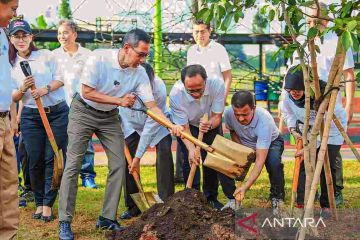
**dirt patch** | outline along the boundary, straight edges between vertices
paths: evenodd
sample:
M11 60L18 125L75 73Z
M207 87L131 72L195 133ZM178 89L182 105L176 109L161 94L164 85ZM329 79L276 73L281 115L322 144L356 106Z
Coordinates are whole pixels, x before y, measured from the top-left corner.
M144 213L139 219L131 224L123 231L109 233L107 237L112 240L116 239L137 240L156 240L160 239L185 240L201 239L212 240L230 240L241 239L235 236L235 215L233 211L229 209L221 212L214 209L209 205L201 192L191 189L186 190L175 193L170 199L163 204L157 204Z

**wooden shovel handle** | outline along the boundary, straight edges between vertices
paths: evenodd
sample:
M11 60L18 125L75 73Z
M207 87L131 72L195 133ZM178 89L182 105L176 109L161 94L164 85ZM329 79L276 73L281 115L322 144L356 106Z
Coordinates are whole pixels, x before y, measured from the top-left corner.
M212 147L206 144L194 137L192 135L185 132L181 131L181 135L185 138L190 141L196 145L209 152L213 152L214 150ZM152 110L147 110L146 113L157 122L162 125L168 128L172 128L174 125L168 119L164 119L156 115L157 114L151 111Z
M294 174L293 177L292 191L295 192L297 191L299 177L300 171L300 165L303 159L302 157L296 157L295 160ZM298 139L296 143L296 147L297 151L301 150L303 147L303 143L302 139Z
M186 187L187 188L191 188L192 186L193 180L196 172L197 166L196 164L192 164L191 167L189 175L187 180ZM200 155L200 151L201 149L198 145L195 150L195 156L193 157L198 158ZM200 141L202 141L204 133L200 131L199 130L198 139ZM206 112L202 118L204 121L208 121L208 116Z
M132 164L132 157L130 153L129 149L126 143L124 145L124 152L126 160L127 160L128 166L131 166ZM138 172L134 171L132 174L133 177L135 181L138 188L139 192L143 193L143 189L140 182L140 177Z
M55 140L52 130L45 112L41 99L41 97L35 99L36 104L38 108L39 113L41 118L46 132L50 143L55 155L57 155L59 151L58 152L58 147ZM36 90L36 88L34 84L32 87L31 85L31 90Z

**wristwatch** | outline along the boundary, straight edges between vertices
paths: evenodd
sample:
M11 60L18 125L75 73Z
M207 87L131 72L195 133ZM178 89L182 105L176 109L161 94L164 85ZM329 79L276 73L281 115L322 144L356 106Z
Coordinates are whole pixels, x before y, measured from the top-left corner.
M47 90L47 93L48 95L51 91L51 86L50 85L46 85L45 89Z

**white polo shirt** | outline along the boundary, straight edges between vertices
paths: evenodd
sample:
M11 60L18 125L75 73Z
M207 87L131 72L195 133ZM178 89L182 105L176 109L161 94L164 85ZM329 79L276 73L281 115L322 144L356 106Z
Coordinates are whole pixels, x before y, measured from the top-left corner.
M113 49L113 50L91 56L86 63L81 78L81 83L90 87L101 93L111 96L118 97L122 97L126 94L133 92L137 93L144 102L154 101L150 84L149 79L144 68L141 66L134 68L129 67L124 69L119 66L118 59L118 55L119 49ZM103 111L109 111L115 109L117 105L99 103L85 99L81 92L81 95L85 102L95 109Z
M141 136L136 152L135 157L141 158L144 154L149 146L153 147L157 145L164 137L171 133L164 127L160 125L150 117L148 117L144 112L134 111L128 108L119 107L119 113L122 119L122 128L124 132L125 138L136 132ZM154 81L152 85L154 89L152 89L154 97L158 107L165 113L169 111L166 105L166 100L167 96L165 84L161 78L155 77Z
M209 43L205 48L201 48L196 44L190 47L187 53L187 65L198 64L202 65L205 69L209 78L219 79L224 81L223 74L224 71L231 70L231 66L228 54L224 46L218 43L211 39Z
M258 149L269 149L271 142L275 140L279 135L279 131L271 114L265 109L258 106L256 107L254 116L251 122L247 125L243 125L239 123L234 114L232 106L226 108L224 115L225 124L228 129L235 132L239 138L242 144L255 150Z
M16 84L12 81L11 76L11 65L9 62L9 58L8 54L9 46L8 40L5 32L1 27L0 30L0 112L10 111L10 106L12 102L12 91L16 88Z
M186 92L185 87L181 80L178 80L174 85L170 93L170 100L171 116L174 123L178 125L182 125L189 124L198 127L200 120L206 112L210 117L212 113L222 113L224 109L224 99L225 91L224 82L217 79L211 78L207 78L205 89L203 95L200 99L195 99L190 95Z
M20 66L20 62L26 60L29 64L31 69L32 75L35 80L35 86L38 88L42 88L49 84L53 80L63 81L62 76L58 70L56 64L53 60L50 51L43 49L44 50L33 51L29 57L25 59L17 55L16 60L11 72L12 79L16 82L18 90L22 86L25 78L26 78ZM58 88L60 89L53 91L48 94L41 97L44 108L45 107L53 106L65 100L65 93L63 87ZM31 89L28 89L23 96L22 101L24 106L32 108L37 108L36 102L31 95Z
M92 53L89 49L84 48L78 43L78 48L77 52L71 56L65 51L63 47L59 47L52 52L53 57L57 64L59 69L63 75L64 83L64 87L66 98L68 105L70 105L73 96L76 92L80 92L80 79L85 63L91 54Z
M305 109L297 106L290 98L288 92L285 92L284 98L281 109L284 117L285 122L289 129L296 127L296 121L299 120L304 123L305 113ZM333 121L331 123L328 144L337 145L343 145L344 139L340 132L335 125ZM342 105L341 101L337 100L335 106L334 113L339 120L342 126L346 129L347 127L347 117L346 112ZM315 121L316 115L316 110L310 110L310 114L309 123L310 127L309 132L310 133L312 127ZM300 131L304 132L303 131L302 126L300 126ZM308 137L310 140L311 135L308 133ZM319 139L318 146L320 145L320 137Z

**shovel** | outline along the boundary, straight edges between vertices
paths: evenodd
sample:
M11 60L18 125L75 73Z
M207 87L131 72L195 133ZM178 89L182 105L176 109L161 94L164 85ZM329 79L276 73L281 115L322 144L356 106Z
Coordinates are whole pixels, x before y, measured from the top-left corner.
M131 197L141 212L143 212L150 208L152 206L157 203L162 203L162 201L158 195L152 192L144 192L140 181L140 177L138 172L134 171L132 175L136 183L137 187L139 191L138 193L130 194ZM126 144L125 143L124 150L125 156L128 163L128 167L132 165L132 158L129 150Z
M295 165L294 169L292 186L291 201L291 216L293 216L294 205L297 192L298 183L300 171L300 165L303 160L303 158L301 157L296 157L295 160ZM303 144L302 139L297 139L296 146L296 150L299 151L303 148Z
M191 167L189 175L187 180L186 187L187 188L192 188L193 181L196 171L197 168L196 164L192 164ZM195 154L194 158L198 158L200 155L200 148L198 145L195 150ZM200 131L199 130L198 140L201 141L202 141L204 133ZM202 119L205 121L208 121L208 115L205 113Z
M61 149L59 149L57 145L47 117L42 102L42 101L40 97L36 99L35 99L38 109L41 118L46 132L50 143L54 153L54 160L53 177L51 186L51 190L59 189L64 168L64 164L63 153ZM19 63L23 72L26 77L31 75L31 69L28 62L27 61L23 61ZM34 84L32 87L31 85L31 90L35 90L36 88Z
M217 135L212 145L210 146L194 137L190 134L182 131L181 134L182 136L196 145L208 152L207 157L203 165L209 167L218 171L232 178L242 179L246 177L245 176L251 164L255 159L255 153L252 149L239 144L225 138L219 135ZM174 125L168 119L164 119L158 116L152 111L148 109L140 98L137 94L133 93L139 102L141 107L131 107L131 109L136 111L140 111L148 115L160 124L168 128L172 128Z

